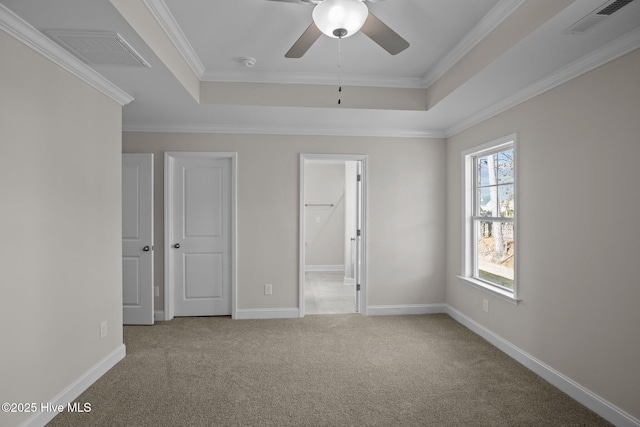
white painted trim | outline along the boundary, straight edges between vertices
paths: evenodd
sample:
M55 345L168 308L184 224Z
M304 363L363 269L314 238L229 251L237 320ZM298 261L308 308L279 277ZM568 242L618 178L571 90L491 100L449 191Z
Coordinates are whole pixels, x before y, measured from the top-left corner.
M423 78L401 77L368 76L343 74L341 78L339 74L326 74L291 72L273 72L253 70L240 70L236 71L230 70L207 70L203 76L201 81L218 82L259 83L282 84L327 85L335 85L337 81L341 81L343 86L366 87L377 87L411 89L424 89Z
M344 265L305 265L305 271L310 272L324 272L322 271L333 272L344 271L345 268Z
M449 138L469 128L554 88L636 49L640 48L640 28L636 28L615 40L550 74L544 78L520 90L487 108L467 118L444 130L445 137Z
M169 152L165 152L164 155L164 241L164 287L163 291L164 307L164 320L167 321L174 319L173 284L171 278L171 270L169 261L171 257L170 248L171 243L169 238L173 233L171 207L174 203L172 193L169 189L169 183L173 181L172 167L171 163L173 161Z
M494 296L510 303L517 305L521 302L521 299L514 298L513 293L505 291L497 287L491 286L471 277L457 276L461 281L463 283L467 285Z
M422 87L425 88L430 86L448 71L472 49L508 17L520 6L526 1L524 0L503 0L493 7L489 12L445 57L433 66L423 78Z
M355 278L349 277L344 277L343 282L344 285L354 285L355 283Z
M299 288L299 317L305 317L305 270L306 248L306 233L305 208L304 204L305 198L305 155L300 153L299 164L299 232L298 230L299 238L299 280L298 286Z
M368 312L367 301L367 288L368 278L367 274L368 268L368 211L368 155L356 154L309 154L301 153L299 167L299 282L299 317L304 317L305 313L305 299L304 295L305 273L305 209L304 202L305 198L304 185L305 181L304 176L306 161L358 161L361 163L362 187L361 201L362 205L362 210L361 227L362 231L361 242L361 267L360 314L366 316Z
M150 124L124 125L122 131L129 132L164 133L193 133L226 134L273 135L331 136L379 137L392 138L445 138L444 132L437 130L409 130L357 128L319 127L297 127L293 126L279 127L255 125L250 124L235 126L220 124L208 124L204 123L191 125L175 124L162 124L148 123Z
M165 321L165 312L163 311L154 311L154 321Z
M238 259L238 227L237 214L238 210L237 206L238 176L238 152L233 152L229 154L231 158L231 272L231 308L232 312L231 315L232 319L235 319L237 315L237 303L238 265L237 261Z
M163 0L143 0L146 6L180 53L196 76L201 80L205 72L205 68L189 41L183 32L166 4Z
M0 29L37 52L81 80L123 106L135 99L123 91L97 72L47 37L30 24L14 13L5 6L0 3Z
M256 319L268 319L291 318L298 318L300 317L298 308L274 308L270 309L237 309L235 319L241 320Z
M173 284L171 278L169 261L171 244L169 240L172 232L172 216L170 207L173 203L170 188L170 184L173 178L171 164L173 158L196 158L200 157L217 158L227 158L231 159L231 229L231 246L230 250L231 260L230 272L231 290L231 317L236 319L237 311L237 198L237 184L238 152L164 152L164 159L164 280L164 321L174 319Z
M511 343L462 313L447 304L446 313L454 319L475 333L479 335L493 345L580 403L598 414L618 427L640 427L640 420L632 416L574 381Z
M74 402L78 397L101 377L126 356L126 348L124 344L120 344L116 349L84 373L56 396L48 402L56 406L61 405L66 408L68 404ZM58 414L57 412L39 412L25 421L20 426L38 427L44 426ZM97 404L97 402L89 402L87 403Z
M369 316L379 316L402 315L416 315L446 313L447 309L446 304L406 304L404 305L387 305L369 306L367 312Z

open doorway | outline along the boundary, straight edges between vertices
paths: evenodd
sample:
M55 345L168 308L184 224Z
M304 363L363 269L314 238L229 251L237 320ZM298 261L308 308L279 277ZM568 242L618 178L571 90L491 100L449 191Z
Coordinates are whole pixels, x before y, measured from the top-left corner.
M302 154L301 158L300 173L300 317L309 314L362 313L364 297L364 246L365 231L364 222L365 212L364 207L366 155L324 155Z

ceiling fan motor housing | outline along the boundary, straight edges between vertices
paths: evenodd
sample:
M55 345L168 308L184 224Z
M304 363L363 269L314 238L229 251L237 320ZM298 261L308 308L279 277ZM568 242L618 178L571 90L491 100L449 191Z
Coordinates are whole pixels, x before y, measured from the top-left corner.
M337 38L341 38L346 37L348 33L346 29L342 28L338 28L333 31L333 35L337 37Z

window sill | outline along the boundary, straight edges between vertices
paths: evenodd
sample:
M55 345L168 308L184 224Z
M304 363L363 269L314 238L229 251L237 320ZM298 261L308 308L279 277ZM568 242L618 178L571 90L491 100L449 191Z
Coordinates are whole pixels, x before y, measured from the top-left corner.
M495 296L513 304L518 305L521 300L516 298L512 292L505 291L491 286L479 280L473 278L461 276L456 276L464 283L470 286Z

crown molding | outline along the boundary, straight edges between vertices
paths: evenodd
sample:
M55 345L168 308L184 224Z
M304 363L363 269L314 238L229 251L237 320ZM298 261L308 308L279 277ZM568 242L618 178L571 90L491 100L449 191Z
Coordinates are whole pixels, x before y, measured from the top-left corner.
M501 0L497 5L493 7L477 25L442 59L431 68L423 78L420 87L427 88L441 77L469 52L501 23L527 0Z
M487 108L467 118L448 128L444 132L446 139L522 103L613 60L640 47L640 28L636 28L615 40L588 54L542 79L509 96Z
M45 57L78 78L104 94L123 106L130 103L134 98L127 94L104 77L47 37L34 27L0 3L0 29Z
M220 71L206 71L202 77L201 81L217 82L258 83L289 84L310 84L327 85L338 84L339 80L343 85L354 86L362 86L415 89L423 89L422 78L395 78L376 76L364 76L360 75L356 76L333 74L319 74L292 72L268 72L253 70L234 71L228 70L222 70Z
M400 131L393 129L382 130L360 129L328 129L324 127L276 127L249 125L240 125L234 126L211 124L195 124L191 125L175 124L143 124L139 125L123 125L123 132L158 133L193 133L226 134L269 135L287 135L320 136L371 137L396 138L444 138L444 133L440 131L425 130L421 131Z
M143 0L146 6L180 53L196 76L201 80L206 70L203 64L167 6L163 0Z

